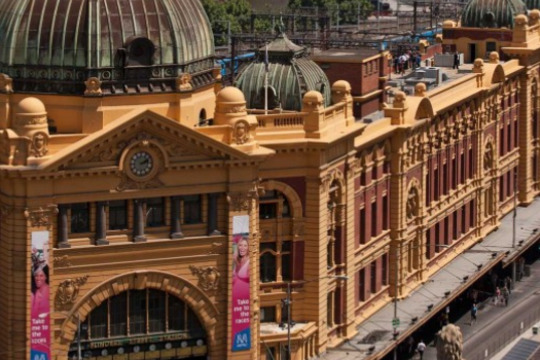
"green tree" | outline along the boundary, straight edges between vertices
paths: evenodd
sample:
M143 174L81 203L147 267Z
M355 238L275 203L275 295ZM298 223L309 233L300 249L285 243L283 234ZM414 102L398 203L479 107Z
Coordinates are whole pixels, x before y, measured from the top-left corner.
M202 4L209 18L214 34L216 37L216 45L224 45L227 41L227 35L230 26L231 33L250 32L250 26L251 6L248 0L229 0L225 1L215 0L201 0Z

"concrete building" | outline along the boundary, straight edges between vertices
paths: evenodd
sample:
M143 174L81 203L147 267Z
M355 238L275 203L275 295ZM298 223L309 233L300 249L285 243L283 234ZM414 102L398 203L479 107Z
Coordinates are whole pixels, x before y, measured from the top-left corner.
M402 299L463 250L476 243L497 227L502 216L513 209L516 182L520 205L528 205L539 192L538 62L540 50L538 13L517 16L510 46L501 50L514 59L502 63L493 55L488 62L475 60L474 70L427 92L420 82L413 97L397 92L392 104L380 103L384 117L369 123L355 120L350 83L339 80L317 90L302 87L305 74L320 74L311 67L297 76L300 111L248 109L245 94L237 88L222 88L214 61L212 33L200 2L193 0L1 1L0 6L0 210L0 278L4 289L0 294L0 344L5 359L67 359L80 355L93 359L285 359L289 349L294 360L309 359L355 335L357 326L396 296ZM281 324L295 322L289 333Z

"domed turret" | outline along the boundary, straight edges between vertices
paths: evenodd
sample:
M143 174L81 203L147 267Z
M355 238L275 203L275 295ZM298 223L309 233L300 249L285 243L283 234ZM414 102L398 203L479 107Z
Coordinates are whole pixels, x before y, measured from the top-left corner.
M523 0L527 8L527 9L531 10L536 9L540 9L540 0Z
M325 106L329 106L331 102L331 89L327 76L317 64L308 58L304 48L297 45L290 41L282 31L267 47L259 48L257 61L248 65L240 75L235 85L245 94L247 105L250 108L264 109L265 95L264 81L266 69L265 58L268 51L268 109L278 109L301 111L303 95L312 90L322 93Z
M461 26L464 27L489 28L503 28L501 27L513 28L515 15L517 15L526 13L527 8L521 0L470 0L463 10L461 17Z
M0 0L0 31L3 40L0 49L0 71L13 78L15 91L73 94L83 94L85 90L84 81L90 78L97 78L104 94L175 91L175 78L184 73L197 73L193 80L194 85L202 86L213 81L212 73L214 53L213 34L207 17L199 0L20 0Z

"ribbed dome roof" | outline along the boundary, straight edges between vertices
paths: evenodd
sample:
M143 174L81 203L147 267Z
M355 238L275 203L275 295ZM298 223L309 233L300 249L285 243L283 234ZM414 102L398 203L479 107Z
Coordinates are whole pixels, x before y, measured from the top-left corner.
M269 103L269 109L280 107L285 110L293 110L300 111L302 107L302 99L305 93L311 90L322 92L325 106L329 106L331 102L331 88L327 76L317 64L308 58L305 49L295 44L288 39L282 32L273 42L268 45L268 79L269 89L268 93ZM266 48L262 47L258 53L258 60L247 66L239 76L235 85L242 90L246 98L248 108L264 109L264 81L266 68L265 63Z
M90 77L97 77L104 82L117 83L116 87L119 91L128 92L133 85L149 86L152 79L173 79L184 71L191 73L213 68L214 47L212 31L200 0L0 0L0 71L14 78L15 91L59 92L64 93L84 91L83 81ZM171 84L157 81L155 91L161 91L171 88Z
M514 17L517 15L526 13L526 5L520 0L470 0L463 10L461 17L461 26L466 27L491 28L498 28L502 27L513 28L514 22Z
M525 6L526 4L527 9L531 10L536 9L540 9L540 0L524 0Z

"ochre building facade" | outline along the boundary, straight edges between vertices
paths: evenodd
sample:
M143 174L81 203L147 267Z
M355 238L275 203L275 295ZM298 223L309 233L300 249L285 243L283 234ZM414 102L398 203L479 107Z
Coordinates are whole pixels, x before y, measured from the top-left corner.
M213 63L213 48L208 23L198 1L188 2L189 20L179 14L177 1L122 1L73 2L70 8L60 2L0 2L0 28L7 37L1 57L4 74L0 76L0 241L1 245L0 342L4 359L48 358L57 360L81 356L92 359L286 359L290 336L283 324L295 322L290 332L292 360L309 359L355 335L357 326L394 297L403 298L466 248L482 240L516 204L527 205L540 192L538 94L540 51L540 25L534 16L520 18L509 45L501 50L511 59L502 63L494 52L488 61L477 59L472 72L432 90L419 83L413 96L397 92L392 104L380 103L385 117L370 123L355 121L350 83L338 80L331 85L330 100L313 90L303 93L301 111L247 109L244 93L233 87L222 88ZM112 24L124 13L122 32L100 33L100 50L85 49L112 57L106 64L81 55L76 40L59 55L33 43L18 45L19 36L51 44L59 40L45 29L68 29L66 17L58 16L38 35L39 17L51 11L74 12L88 23ZM172 27L163 31L140 31L142 24L164 24L167 18ZM21 61L24 47L39 55L35 63ZM198 35L187 24L199 20ZM22 22L9 20L19 10ZM182 32L192 37L171 36Z

